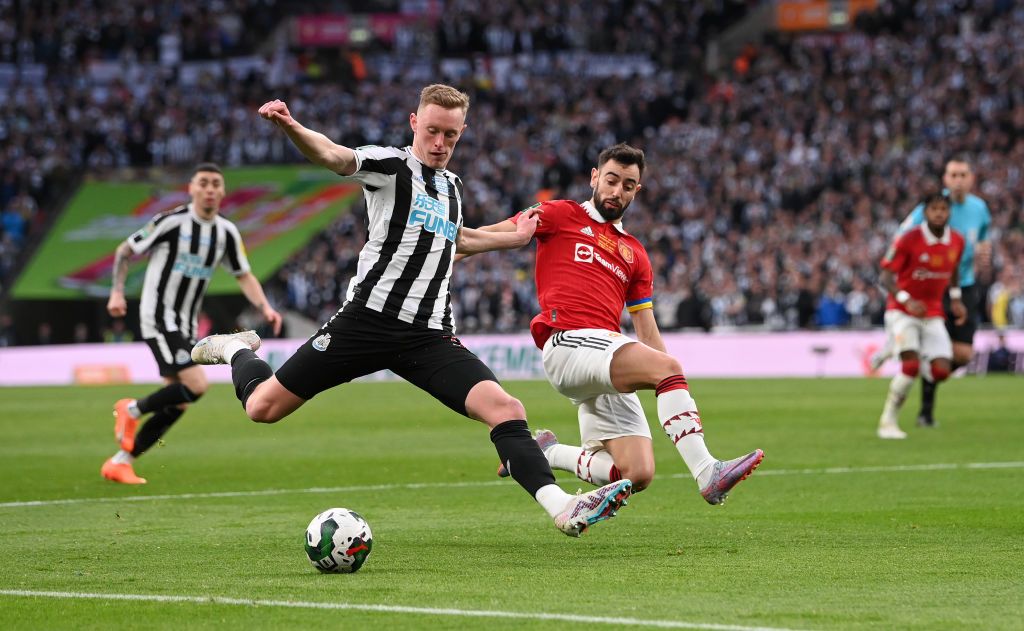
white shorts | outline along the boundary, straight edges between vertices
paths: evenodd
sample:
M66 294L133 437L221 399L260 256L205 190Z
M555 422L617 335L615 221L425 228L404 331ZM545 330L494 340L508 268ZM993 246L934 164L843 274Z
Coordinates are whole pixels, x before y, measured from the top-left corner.
M931 360L944 358L948 359L952 357L952 343L947 331L944 317L938 316L923 318L916 317L895 309L885 311L884 321L887 334L893 338L894 344L894 350L897 356L904 351L915 351L924 359Z
M651 436L650 429L638 396L634 393L617 392L611 381L610 367L614 353L623 346L637 341L619 333L600 329L580 329L571 331L556 331L546 343L542 352L542 360L547 377L556 390L577 405L582 446L591 451L601 448L601 441L624 436Z

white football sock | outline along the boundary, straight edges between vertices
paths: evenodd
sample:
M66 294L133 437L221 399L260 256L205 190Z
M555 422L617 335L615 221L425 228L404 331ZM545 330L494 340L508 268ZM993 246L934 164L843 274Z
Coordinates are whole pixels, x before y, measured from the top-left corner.
M559 443L550 446L543 452L551 467L558 470L576 473L578 461L583 453L583 449L579 446L567 445Z
M593 452L585 451L581 449L575 470L577 477L582 480L598 486L604 486L612 481L612 472L615 467L614 461L610 453L604 450ZM617 475L616 480L622 477Z
M138 400L132 400L127 406L127 410L130 415L134 418L139 418L142 414L138 406Z
M536 492L535 498L538 502L548 513L553 518L563 511L573 496L566 492L556 484L549 484L542 487Z
M686 389L681 388L664 392L657 397L658 416L664 430L675 445L694 478L700 486L705 485L712 472L712 467L716 460L709 452L704 441L702 426L695 402Z
M135 458L131 454L131 453L124 450L119 450L117 454L116 454L111 458L112 462L119 464L125 464L123 463L132 464Z
M915 377L912 377L900 371L891 381L888 393L880 420L880 425L897 426L899 412L906 398L908 392L915 381Z
M236 339L232 339L225 343L222 353L223 359L230 365L234 354L241 350L249 349L250 347L245 343Z

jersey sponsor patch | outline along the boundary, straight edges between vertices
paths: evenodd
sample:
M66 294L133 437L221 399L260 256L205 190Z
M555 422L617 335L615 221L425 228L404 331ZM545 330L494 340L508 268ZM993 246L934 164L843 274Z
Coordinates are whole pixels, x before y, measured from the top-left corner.
M409 215L408 226L420 226L429 232L440 235L449 241L454 242L457 235L457 225L446 218L447 208L444 203L425 194L419 193L416 198Z
M598 245L603 249L610 253L615 253L616 249L617 242L603 234L598 234Z
M191 361L191 357L189 351L182 349L178 349L175 354L175 363L181 365L187 364Z
M578 262L585 262L589 263L593 262L594 254L593 246L581 243L577 243L575 247L575 256L574 260Z
M326 351L330 343L331 339L330 333L324 333L313 340L311 346L316 350L321 352Z

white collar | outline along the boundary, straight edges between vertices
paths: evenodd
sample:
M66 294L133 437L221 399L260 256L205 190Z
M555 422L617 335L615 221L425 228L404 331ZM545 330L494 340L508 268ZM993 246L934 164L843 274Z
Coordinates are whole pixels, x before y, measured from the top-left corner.
M594 206L589 199L581 204L590 218L599 223L607 223L607 221ZM620 221L612 224L621 234L628 234L624 228Z
M948 223L944 228L944 231L942 237L936 237L928 227L927 222L921 223L921 229L927 245L933 245L937 243L941 243L946 246L950 243L951 233Z

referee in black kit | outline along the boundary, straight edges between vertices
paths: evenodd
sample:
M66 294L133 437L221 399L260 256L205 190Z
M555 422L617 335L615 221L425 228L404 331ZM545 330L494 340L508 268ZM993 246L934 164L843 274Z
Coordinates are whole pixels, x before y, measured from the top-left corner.
M406 148L368 146L351 150L294 121L284 101L265 102L258 114L278 125L308 160L362 185L369 218L368 239L360 253L357 273L343 307L274 374L269 365L254 354L260 343L253 332L208 336L192 349L192 359L201 364L231 363L236 393L251 420L272 423L284 418L321 391L386 368L422 389L458 413L486 424L500 459L512 476L553 518L556 526L567 535L579 536L588 526L613 516L630 495L632 483L625 479L574 497L557 486L549 464L528 430L524 405L503 390L493 373L456 338L449 294L454 255L522 247L530 241L540 218L536 210L524 214L515 233L484 232L463 227L463 183L446 167L465 128L470 97L453 87L437 84L423 88L417 110L408 116L414 142Z

